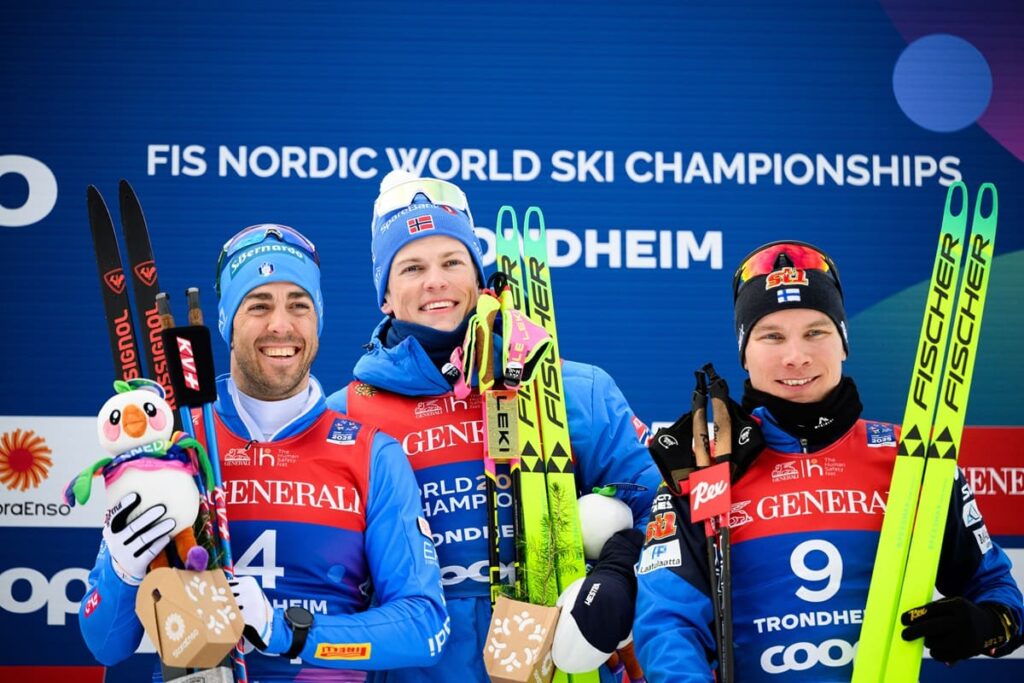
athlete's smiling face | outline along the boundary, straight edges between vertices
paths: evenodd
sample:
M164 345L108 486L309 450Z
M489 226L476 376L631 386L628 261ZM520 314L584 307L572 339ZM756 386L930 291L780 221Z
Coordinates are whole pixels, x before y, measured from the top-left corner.
M307 386L310 368L318 349L318 319L312 299L306 290L292 283L277 282L263 285L252 290L246 295L239 306L233 322L231 361L232 377L240 390L251 397L267 401L284 399L295 395Z
M842 376L842 363L846 357L839 332L830 318L822 312L810 309L789 309L772 313L760 319L751 331L745 353L745 362L752 386L756 389L787 400L799 403L811 403L820 401L839 384Z
M392 262L388 278L388 284L381 310L399 320L427 326L440 331L451 331L456 329L475 307L480 293L475 265L465 245L454 238L442 235L434 235L412 241L400 249Z

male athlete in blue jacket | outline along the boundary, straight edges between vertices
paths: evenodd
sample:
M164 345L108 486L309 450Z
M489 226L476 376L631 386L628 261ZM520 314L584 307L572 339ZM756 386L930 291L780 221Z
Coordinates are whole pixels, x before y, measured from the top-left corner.
M735 314L741 361L749 374L742 407L759 420L766 445L732 487L731 526L732 619L735 681L850 681L896 452L898 427L861 418L861 403L854 382L841 374L848 348L846 318L839 279L832 261L814 246L786 241L763 246L745 259L735 277ZM703 524L690 524L690 502L662 488L653 504L646 546L638 570L639 592L634 632L638 655L650 682L709 682L715 679L717 660L711 585L705 552ZM921 607L901 634L907 640L922 637L933 658L949 663L983 653L1000 655L1010 651L1024 621L1021 593L1010 574L1010 560L989 536L969 485L960 473L953 485L936 586L947 598Z
M398 443L375 429L327 408L323 392L308 370L317 352L323 310L318 256L312 243L287 226L258 225L240 232L226 244L218 266L220 330L231 347L231 374L219 379L215 419L237 577L233 586L246 626L246 639L257 648L246 656L250 681L362 681L367 670L430 665L439 660L449 631L436 554L422 511L416 482ZM79 619L85 640L99 661L112 665L135 652L143 633L134 611L136 593L150 560L167 545L169 524L160 505L127 520L140 501L132 494L112 508Z
M387 316L372 334L368 352L355 364L355 382L329 398L330 405L390 434L400 441L413 467L438 552L452 630L446 650L438 666L388 672L388 681L488 681L482 658L491 611L488 580L487 501L484 482L481 397L475 389L465 400L457 399L440 369L465 336L467 318L475 309L483 279L481 255L465 196L455 185L432 179L401 178L389 188L393 176L385 179L374 210L372 254L378 304ZM606 484L623 483L617 494L632 510L636 521L643 522L660 478L645 450L647 427L635 417L613 380L598 367L566 361L562 368L578 494ZM629 632L636 588L632 569L643 537L631 528L616 539L626 548L616 570L631 586L612 597L613 582L606 583L607 597L588 605L595 613L603 606L612 615L605 619L580 613L579 619L605 629L590 642L605 640L597 650L610 653ZM507 469L498 469L502 557L512 557L511 494Z

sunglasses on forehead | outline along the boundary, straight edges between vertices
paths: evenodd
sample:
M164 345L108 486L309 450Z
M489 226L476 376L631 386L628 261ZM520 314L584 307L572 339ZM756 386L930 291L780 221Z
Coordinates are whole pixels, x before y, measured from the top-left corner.
M408 207L419 193L424 195L430 203L437 205L444 205L466 213L473 223L466 196L462 190L455 185L446 181L430 178L416 178L398 184L382 192L375 201L373 218L374 224L381 217L391 212Z
M220 277L227 262L236 254L244 249L261 243L269 238L273 238L282 243L294 246L307 253L319 268L320 262L315 245L299 232L287 226L275 224L261 224L246 228L229 239L224 245L217 261L215 284L216 293L220 297Z
M812 245L798 241L788 240L774 242L761 246L746 256L734 274L733 283L733 296L735 300L739 292L746 283L755 277L766 276L784 267L790 267L803 270L817 270L829 275L842 296L842 289L838 271L832 260L824 253Z

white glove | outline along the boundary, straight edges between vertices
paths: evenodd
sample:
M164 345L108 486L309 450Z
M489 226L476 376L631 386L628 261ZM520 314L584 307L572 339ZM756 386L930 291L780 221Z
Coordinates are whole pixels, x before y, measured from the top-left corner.
M242 576L229 580L237 605L243 617L245 624L243 635L245 639L259 650L265 650L271 638L273 623L274 610L256 579L251 576Z
M145 510L129 521L131 515L141 503L141 498L137 492L129 492L107 512L107 522L103 530L103 537L111 557L113 569L120 579L129 585L139 586L149 565L171 540L170 532L175 527L175 520L164 516L167 508L159 503Z

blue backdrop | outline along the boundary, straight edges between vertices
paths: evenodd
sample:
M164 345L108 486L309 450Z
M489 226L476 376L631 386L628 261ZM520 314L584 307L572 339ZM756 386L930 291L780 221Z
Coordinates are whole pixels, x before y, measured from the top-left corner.
M562 354L601 365L613 375L642 419L672 421L688 402L693 370L710 359L738 390L742 382L731 318L730 277L740 257L762 242L788 237L817 243L838 262L847 295L851 342L847 372L857 378L869 417L900 420L946 187L961 178L973 192L986 180L999 187L1000 232L968 423L1021 426L1014 399L1024 376L1024 358L1017 350L1024 292L1024 164L1024 18L1017 2L681 2L672 0L531 2L229 3L69 3L38 0L5 9L0 45L3 100L0 133L0 299L7 333L0 336L0 482L0 524L6 547L0 560L0 625L15 638L0 656L0 665L90 662L72 615L63 623L46 622L25 567L50 580L64 568L89 567L98 537L98 514L75 511L28 520L20 503L54 500L63 478L97 458L89 421L109 393L112 370L85 207L85 186L95 183L115 211L118 178L133 182L148 218L162 285L183 317L183 289L201 286L207 320L215 320L213 268L223 240L247 224L276 221L297 227L317 242L323 265L326 324L314 372L329 391L343 384L378 318L370 275L369 219L380 178L396 165L450 179L466 189L481 235L491 228L499 205L540 205L556 242L554 282ZM33 457L14 458L16 430L23 438L30 417L68 416L84 442L46 436L54 469L30 486L11 485ZM1009 680L1022 675L1020 660L959 666ZM26 527L52 549L45 558L27 550ZM227 351L216 339L218 368L227 369ZM1003 543L1024 548L1024 530L1018 531ZM65 599L79 600L82 585L72 582ZM1022 455L1019 437L1006 445ZM948 675L934 667L928 681Z

